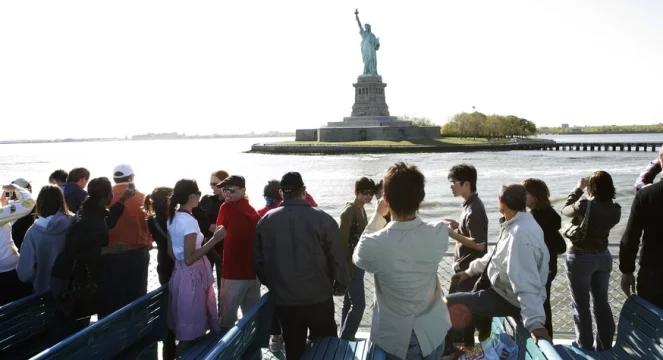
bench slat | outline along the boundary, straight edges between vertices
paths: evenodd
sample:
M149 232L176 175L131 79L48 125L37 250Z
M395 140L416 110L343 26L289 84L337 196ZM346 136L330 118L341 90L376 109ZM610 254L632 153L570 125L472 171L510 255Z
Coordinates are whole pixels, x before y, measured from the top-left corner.
M631 359L635 358L658 359L663 359L663 309L658 308L637 296L630 296L624 304L620 313L617 338L615 345L611 350L602 352L587 352L571 346L554 346L558 351L563 354L564 358L587 359L591 358L602 359Z
M232 328L220 339L215 342L209 351L199 358L207 360L220 359L243 359L256 357L260 356L261 347L266 347L269 342L269 333L273 312L273 306L271 302L269 293L267 293L242 317L236 325Z
M5 356L12 358L24 358L35 354L51 344L49 337L45 335L54 320L55 306L49 293L31 295L0 307L0 352Z
M148 343L156 341L164 337L166 328L165 323L168 290L167 286L162 286L138 299L64 340L52 347L43 351L34 357L34 359L53 359L57 358L78 359L93 359L98 360L112 358L121 354L126 350L134 351L139 349L132 349L132 345L142 342Z

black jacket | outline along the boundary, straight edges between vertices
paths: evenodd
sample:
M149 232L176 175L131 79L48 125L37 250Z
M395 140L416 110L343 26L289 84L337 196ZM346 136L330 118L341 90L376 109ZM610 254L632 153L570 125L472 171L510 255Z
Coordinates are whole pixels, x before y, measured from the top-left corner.
M87 200L81 206L81 207L66 235L65 246L61 255L57 257L53 267L52 274L55 278L64 279L70 278L76 261L79 269L83 263L90 270L93 280L98 283L101 275L101 249L108 245L109 236L108 229L114 227L124 210L124 205L118 201L108 210Z
M255 245L255 257L256 271L260 281L269 288L276 305L289 306L317 304L331 298L334 289L345 289L349 282L348 264L345 249L341 248L339 227L333 218L318 208L313 208L304 200L285 200L282 206L267 213L257 224Z
M174 261L169 252L168 245L169 247L168 240L167 219L160 219L155 216L150 216L147 221L148 227L157 246L158 251L157 254L157 271L159 278L159 280L162 285L168 282L172 274L174 267Z
M635 261L642 238L642 250L640 254L640 271L651 271L663 276L663 262L661 258L663 254L663 180L641 189L636 195L633 201L627 226L620 244L619 261L619 267L622 273L633 273L635 269Z
M219 210L224 201L216 195L212 194L203 196L200 201L199 206L193 209L192 214L197 221L206 240L212 237L213 233L209 231L210 225L215 224L218 216Z
M564 253L566 250L566 244L559 231L561 227L561 218L557 212L549 205L544 207L531 210L531 214L544 232L544 241L548 249L550 257L549 266L549 271L556 273L557 271L557 255Z
M601 251L607 249L608 241L608 237L611 229L620 221L621 213L621 206L613 201L599 201L593 198L590 213L587 234L583 240L578 243L573 244L569 252L586 250L591 251ZM587 198L581 198L584 192L580 189L576 189L569 194L562 210L562 214L572 218L572 223L579 225L585 217L589 202Z

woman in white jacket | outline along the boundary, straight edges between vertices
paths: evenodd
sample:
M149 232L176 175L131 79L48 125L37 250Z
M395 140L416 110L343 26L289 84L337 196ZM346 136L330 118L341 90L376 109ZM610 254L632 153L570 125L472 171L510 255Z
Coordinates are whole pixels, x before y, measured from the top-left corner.
M31 286L23 283L19 280L15 269L19 260L19 253L12 239L11 231L13 222L31 212L35 204L29 191L15 184L2 186L2 193L0 196L0 299L0 306L8 303L30 294L31 290Z

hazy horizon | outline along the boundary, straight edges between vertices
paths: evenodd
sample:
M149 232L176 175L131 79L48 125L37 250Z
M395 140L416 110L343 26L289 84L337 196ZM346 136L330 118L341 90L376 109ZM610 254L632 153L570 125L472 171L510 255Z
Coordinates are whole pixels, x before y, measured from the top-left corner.
M138 134L176 132L190 135L259 133L317 127L349 116L354 98L353 85L362 68L358 31L353 12L358 7L362 23L370 23L382 46L378 52L378 71L387 85L386 94L392 116L426 117L441 125L458 112L477 110L486 114L512 114L533 121L537 126L654 124L663 122L663 104L659 100L663 58L663 2L649 0L527 1L523 0L450 2L423 4L387 3L376 1L340 1L328 3L258 1L249 3L130 1L102 3L81 1L0 2L0 121L5 125L0 140L124 137Z

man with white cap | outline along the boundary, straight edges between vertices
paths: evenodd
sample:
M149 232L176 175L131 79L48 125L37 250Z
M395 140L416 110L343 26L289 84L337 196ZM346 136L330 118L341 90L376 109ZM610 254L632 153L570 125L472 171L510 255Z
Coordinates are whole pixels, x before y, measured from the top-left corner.
M0 306L20 298L29 294L31 290L31 286L24 284L19 280L15 269L19 259L19 255L18 250L12 239L11 231L13 222L18 219L30 213L35 205L35 203L29 191L16 184L2 186L2 193L0 193Z
M115 167L113 173L114 181L112 207L127 190L135 194L124 202L124 211L113 228L109 230L109 253L103 256L102 297L103 301L101 315L107 315L145 294L147 290L147 281L149 258L149 249L152 243L152 238L147 225L147 215L143 207L145 195L134 188L134 171L130 165L122 164Z
M30 213L16 220L12 225L12 238L16 246L16 247L20 249L22 243L26 232L32 225L36 217L36 206ZM17 185L31 193L32 193L32 188L30 182L23 178L18 178L11 182L13 185Z

